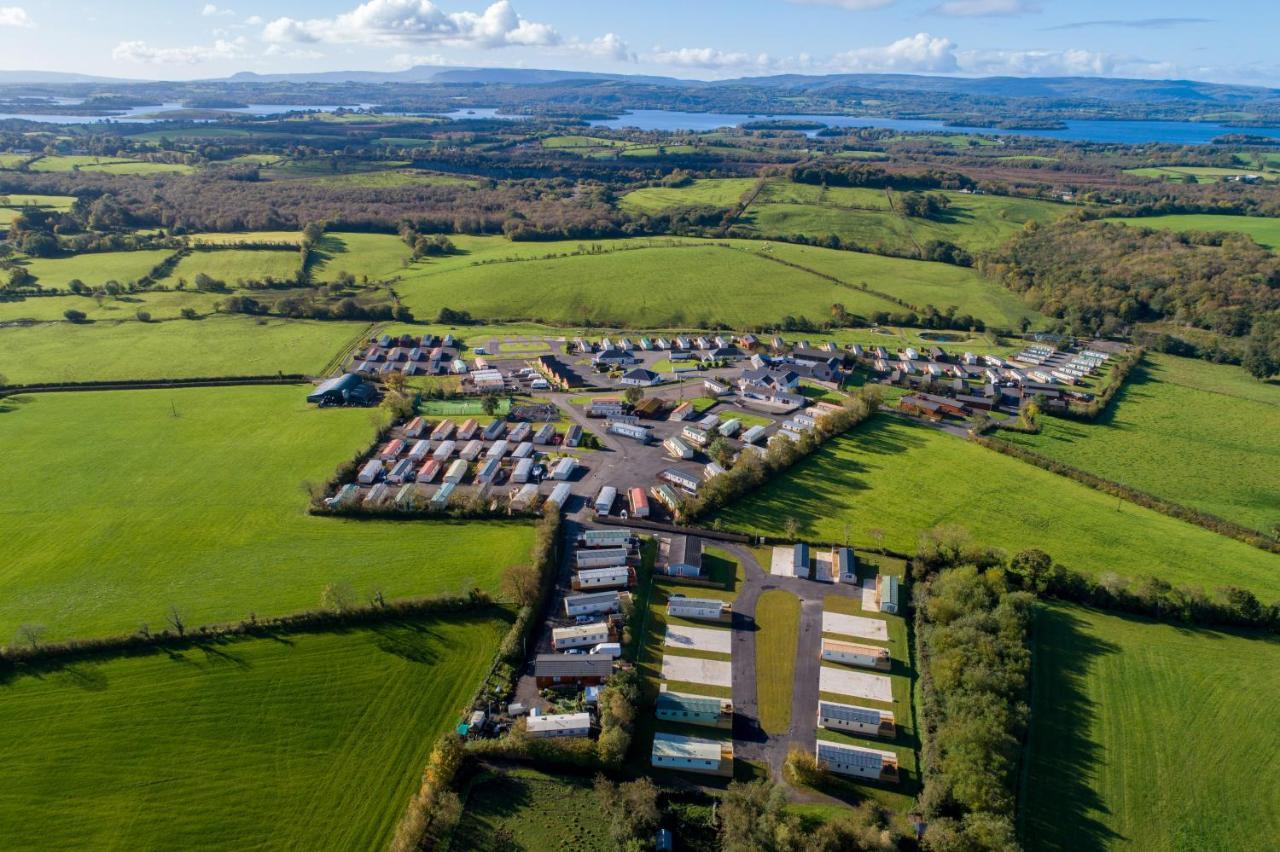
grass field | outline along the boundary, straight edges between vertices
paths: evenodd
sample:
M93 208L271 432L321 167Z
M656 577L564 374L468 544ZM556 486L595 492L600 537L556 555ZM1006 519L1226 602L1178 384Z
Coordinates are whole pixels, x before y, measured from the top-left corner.
M214 313L216 304L224 295L190 291L156 290L100 297L67 295L38 296L12 301L0 301L0 321L32 320L37 321L63 321L65 312L70 309L82 311L91 321L135 321L138 311L146 311L154 321L179 318L183 309L192 308L202 317ZM1 339L10 329L0 329Z
M67 172L78 171L133 175L173 173L189 173L194 170L190 165L159 163L117 158L77 155L53 155L40 157L29 164L28 169L34 172Z
M405 273L406 267L405 262L411 260L412 250L395 234L327 233L319 242L311 269L313 282L327 282L336 280L340 273L347 272L359 280L367 277L372 280L381 280Z
M515 768L500 772L483 771L473 780L466 798L464 814L453 834L448 848L457 851L495 848L495 835L500 828L509 829L515 836L518 849L541 852L545 850L579 850L583 852L607 852L614 848L590 777L559 773L551 775L529 768Z
M456 721L484 674L508 622L496 612L488 616L458 616L325 633L226 642L189 650L84 662L0 681L0 725L6 732L5 771L0 778L0 833L7 848L98 848L374 849L384 847L418 779L433 740Z
M758 600L755 619L758 631L756 638L756 670L768 675L757 679L757 696L760 726L769 734L777 735L786 732L791 724L791 710L800 616L800 601L794 594L780 590L765 591Z
M301 245L302 235L299 231L249 231L247 232L218 232L193 234L189 236L189 242L193 245L215 245L274 244L296 246Z
M1055 606L1043 609L1035 624L1032 724L1025 794L1024 845L1032 850L1087 852L1104 849L1179 850L1270 850L1280 826L1280 776L1274 771L1280 757L1280 644L1273 638L1250 638L1111 615L1079 607Z
M11 194L0 193L0 204L17 208L28 205L58 210L69 210L76 200L74 196L27 194L23 193Z
M941 523L966 527L977 540L1013 552L1032 547L1043 549L1067 567L1089 573L1161 577L1171 582L1213 589L1229 582L1252 590L1264 600L1280 599L1280 557L1097 492L1075 482L932 429L882 415L821 448L779 480L722 514L728 526L782 536L788 516L797 519L802 537L842 541L847 524L853 541L862 547L873 542L869 530L883 530L885 547L914 552L919 532Z
M390 598L482 587L494 591L503 568L528 556L532 529L517 524L364 522L309 516L301 482L326 480L335 466L372 440L369 410L315 410L304 403L305 386L33 394L11 400L0 418L0 444L6 447L7 488L0 498L0 522L6 530L6 560L0 568L0 636L7 640L23 622L46 625L50 638L133 631L144 621L159 630L172 604L191 625L315 608L327 583L347 584L361 601L377 588Z
M82 325L66 323L0 328L0 360L9 383L59 382L293 374L316 375L343 349L365 335L369 324L270 319L263 322L243 316L215 316L198 321L95 323ZM63 297L14 303L31 306L48 301L63 301Z
M296 278L301 266L300 252L294 250L219 249L207 251L195 251L180 260L166 281L171 284L183 278L190 284L198 273L203 273L234 288L239 280L292 280Z
M1259 244L1272 249L1280 248L1280 219L1251 216L1195 214L1168 215L1134 218L1120 218L1112 220L1136 227L1182 231L1216 232L1225 231L1248 234Z
M1191 178L1201 181L1215 182L1227 177L1232 177L1250 174L1256 174L1264 180L1271 181L1278 179L1280 175L1272 171L1258 171L1242 168L1238 169L1215 167L1177 166L1166 166L1164 167L1147 167L1126 169L1125 173L1147 178L1165 178L1174 182L1184 182Z
M130 251L88 253L61 258L33 258L22 261L22 265L35 277L40 287L65 289L71 281L77 279L90 286L99 286L113 280L125 284L144 276L174 253L166 250Z
M1238 367L1156 354L1135 370L1106 413L1097 423L1089 424L1046 418L1041 434L997 433L998 437L1091 472L1265 532L1280 524L1280 504L1274 487L1280 477L1280 385L1256 382ZM1241 378L1247 383L1238 395L1235 390Z
M755 185L756 180L751 178L699 179L684 187L651 187L635 190L623 196L619 201L619 206L625 210L641 213L657 213L677 207L703 205L717 207L731 207L737 204L743 195Z

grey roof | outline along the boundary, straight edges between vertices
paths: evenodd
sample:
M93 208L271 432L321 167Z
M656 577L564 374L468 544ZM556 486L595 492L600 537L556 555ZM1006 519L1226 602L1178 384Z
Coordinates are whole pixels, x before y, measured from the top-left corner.
M702 557L702 543L700 538L696 536L674 535L670 540L668 551L668 564L685 564L700 566Z
M596 654L540 654L534 660L534 673L536 677L606 677L612 672L614 660L611 656Z
M712 715L719 715L724 699L667 692L660 692L657 699L657 706L658 710L679 711Z
M880 770L883 765L884 757L877 751L857 748L824 741L817 741L817 751L819 760L829 763Z
M819 708L819 713L822 717L844 721L878 726L882 719L881 711L857 706L825 701L820 701Z

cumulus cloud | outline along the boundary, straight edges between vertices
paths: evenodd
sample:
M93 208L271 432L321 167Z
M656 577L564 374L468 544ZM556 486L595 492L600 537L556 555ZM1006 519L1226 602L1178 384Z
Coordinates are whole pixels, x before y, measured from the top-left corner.
M679 67L713 69L738 68L769 68L774 64L768 53L750 53L734 51L723 51L713 47L671 49L656 48L646 58L658 64Z
M921 32L913 36L905 37L885 46L860 48L837 54L832 58L833 66L844 71L855 72L934 73L952 73L960 70L956 55L956 46L950 39Z
M985 75L1043 76L1121 76L1146 78L1172 76L1178 70L1171 63L1149 60L1133 56L1081 49L1049 50L1030 49L1026 50L982 50L960 51L956 57L964 72Z
M445 66L449 64L445 57L438 54L429 54L425 55L405 53L397 53L388 62L393 69L404 70L418 66Z
M1039 7L1025 0L949 0L935 7L932 11L945 16L958 17L985 17L1016 16L1040 11Z
M518 15L508 0L498 0L480 12L445 12L429 0L370 0L349 11L332 18L297 19L284 16L268 22L263 31L264 40L277 43L398 43L433 42L451 46L489 48L512 46L545 46L560 43L560 35L549 25L530 21Z
M229 9L221 8L214 4L208 3L203 8L201 12L202 16L207 17L230 17L235 15L234 11Z
M614 33L611 32L587 42L575 41L570 45L571 49L592 56L626 62L637 62L637 56L630 48L626 41Z
M789 0L792 4L803 5L817 5L838 7L854 11L863 11L883 8L893 4L897 0Z
M0 27L6 27L29 28L34 26L34 23L24 8L15 6L8 6L6 7L0 7Z
M112 51L113 60L149 64L188 65L214 60L238 58L244 56L244 39L229 41L219 39L211 45L201 45L186 47L155 47L142 40L121 42Z

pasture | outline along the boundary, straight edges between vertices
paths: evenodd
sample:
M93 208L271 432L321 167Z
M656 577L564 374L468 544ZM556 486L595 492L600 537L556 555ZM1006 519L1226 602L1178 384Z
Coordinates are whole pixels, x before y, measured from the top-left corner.
M278 281L291 281L296 279L301 267L300 251L295 250L233 249L197 250L182 258L177 264L167 280L172 283L184 280L190 284L198 274L203 273L232 287L239 281L274 279Z
M756 180L751 178L698 179L683 187L651 187L635 190L624 195L619 201L619 206L626 211L652 214L683 206L733 207L755 185Z
M215 312L216 304L223 296L219 294L191 291L163 290L143 290L132 293L122 293L116 296L99 295L89 296L68 295L34 296L12 301L0 301L0 321L29 321L48 322L63 321L66 310L80 310L90 321L134 321L139 311L146 311L154 321L168 320L180 317L183 310L190 308L203 317ZM0 328L0 337L9 330Z
M1280 219L1252 216L1196 214L1174 214L1168 215L1133 218L1119 218L1111 220L1135 227L1172 230L1182 232L1218 232L1223 231L1247 234L1259 244L1274 250L1280 247Z
M497 843L496 835L502 828L510 831L516 838L514 850L580 850L584 852L606 852L615 848L601 814L601 805L590 777L560 773L552 775L530 768L511 768L499 771L483 769L468 787L462 818L453 833L449 849L493 849Z
M1040 548L1071 569L1093 574L1113 573L1131 577L1158 576L1172 583L1212 589L1230 583L1252 590L1264 600L1280 598L1280 557L1132 504L1125 503L1062 477L924 426L883 414L826 445L752 496L722 512L722 519L730 527L782 537L788 517L796 518L802 538L841 542L847 530L859 547L876 543L870 531L881 530L885 548L914 552L920 532L941 524L964 526L980 542L1002 548L1011 555L1026 548Z
M0 724L6 732L5 771L0 779L0 832L7 848L98 848L374 849L385 846L422 770L434 739L454 724L477 688L508 624L508 615L496 609L488 613L444 616L327 633L299 633L215 643L179 651L76 662L0 681Z
M1102 419L1092 424L1045 418L1040 434L1001 432L995 436L1093 473L1264 532L1280 525L1280 507L1274 488L1280 477L1280 399L1280 386L1253 381L1238 367L1156 354L1134 371ZM1238 395L1230 379L1244 376L1250 395Z
M0 443L5 445L8 487L0 498L0 522L6 530L6 560L0 571L0 637L10 638L23 623L45 625L50 639L134 631L144 622L159 630L173 606L190 626L315 608L327 584L345 585L359 601L378 589L389 599L482 587L495 591L503 568L528 557L532 528L512 523L359 521L309 516L303 482L321 482L373 439L372 411L357 409L314 410L304 402L307 386L284 386L33 394L9 399L0 418Z
M141 175L175 173L187 174L193 171L193 167L183 164L173 164L134 160L125 158L113 158L84 155L47 155L34 160L26 166L29 171L57 173L78 171L128 175Z
M1168 850L1207 849L1263 850L1272 848L1280 825L1280 778L1274 770L1280 759L1280 645L1273 636L1255 638L1164 624L1072 606L1054 605L1043 608L1035 621L1032 722L1027 751L1029 765L1021 800L1025 809L1024 846L1037 852L1114 849Z
M757 699L760 725L767 733L775 735L785 733L790 727L800 616L800 599L787 591L773 590L762 593L757 603L755 619L758 632L756 636L756 671L768 674L757 681Z
M274 319L261 321L243 316L212 316L201 321L65 323L0 328L0 360L9 383L106 381L292 374L316 375L344 349L365 337L369 324ZM63 301L65 297L43 298L14 304L24 305Z
M1266 181L1276 180L1280 175L1273 171L1258 171L1242 168L1238 169L1215 167L1185 166L1157 166L1126 169L1124 173L1142 177L1168 180L1173 182L1202 181L1214 182L1230 177L1237 177L1254 173Z
M405 273L407 264L412 261L412 249L395 234L351 233L325 233L313 251L311 274L313 282L318 283L335 281L341 273L349 273L357 279L383 280Z
M20 262L35 278L39 286L45 289L66 289L72 280L78 280L91 287L98 287L112 280L122 284L133 282L147 274L173 254L169 249L88 253L56 258L30 258Z

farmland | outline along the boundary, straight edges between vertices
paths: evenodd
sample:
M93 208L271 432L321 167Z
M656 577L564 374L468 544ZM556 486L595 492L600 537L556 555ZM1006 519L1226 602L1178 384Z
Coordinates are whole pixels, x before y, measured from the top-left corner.
M433 740L452 725L480 682L509 620L499 612L442 617L327 633L299 634L213 643L170 652L71 663L0 681L0 724L6 732L5 772L0 780L0 834L9 848L257 848L364 849L384 847L417 780Z
M312 279L317 282L327 282L336 280L340 273L347 273L359 280L366 277L375 281L402 274L405 270L405 263L411 259L412 251L398 236L389 234L326 233L313 251L316 257L311 266Z
M180 260L169 277L174 283L180 280L193 281L195 276L202 273L233 287L241 280L265 280L290 281L295 279L300 271L301 259L299 251L279 250L221 249L210 251L195 251Z
M1274 696L1280 692L1280 646L1273 640L1154 623L1071 606L1051 606L1040 612L1034 631L1035 671L1023 838L1031 850L1143 849L1148 850L1215 849L1263 850L1269 848L1280 824L1278 779L1272 769L1280 759L1280 718Z
M100 286L110 281L126 284L147 274L155 267L171 256L173 252L165 250L129 251L89 253L59 258L32 258L21 263L43 289L56 288L65 289L72 280L79 280L90 286Z
M30 321L47 322L63 320L66 310L79 310L89 321L134 321L139 312L145 312L155 321L175 319L181 316L183 310L190 309L200 316L213 314L222 295L191 290L143 290L132 293L121 293L115 296L101 295L43 295L0 302L0 321ZM0 335L0 348L4 345L2 341L11 329L5 329Z
M685 187L653 187L636 190L625 195L620 202L622 208L645 213L657 213L680 206L707 205L717 207L733 207L757 182L751 178L701 179Z
M1193 166L1155 166L1129 169L1125 170L1127 174L1149 178L1164 179L1175 182L1200 181L1216 181L1231 177L1238 177L1249 174L1256 174L1264 180L1271 181L1280 177L1275 171L1253 171L1243 168L1238 169L1215 167Z
M505 523L425 523L365 522L309 516L301 482L322 480L372 438L369 412L355 409L319 411L304 404L305 387L280 387L99 392L24 396L9 400L0 422L11 487L0 500L0 518L6 519L8 557L0 574L0 635L10 636L22 622L47 626L50 638L133 631L144 621L160 628L173 605L191 625L315 608L326 584L346 585L359 601L377 589L392 598L482 587L494 591L502 568L527 557L533 534L527 526Z
M1134 218L1120 218L1112 220L1136 227L1174 230L1181 232L1231 232L1247 234L1260 244L1272 249L1280 249L1280 219L1253 216L1194 214L1173 214L1168 215Z
M1099 475L1264 532L1280 523L1280 511L1272 486L1280 480L1280 443L1266 437L1280 435L1280 387L1245 379L1245 387L1237 391L1232 379L1245 376L1239 368L1157 354L1134 373L1101 420L1091 425L1048 418L1039 434L997 433L1001 438Z
M143 175L177 173L188 173L194 170L187 165L90 156L51 155L36 158L27 165L27 169L34 172L65 172L78 171L128 175Z
M519 849L538 850L568 849L601 852L614 848L605 823L601 818L601 804L588 777L565 775L551 775L532 769L519 768L502 771L482 771L469 787L464 815L453 835L451 849L493 849L496 832L503 827L515 834Z
M1041 548L1069 568L1093 574L1112 573L1134 577L1157 576L1173 583L1212 588L1228 583L1251 589L1266 601L1280 596L1279 557L1143 508L1124 503L1069 480L932 429L882 415L816 451L781 478L721 514L728 526L781 536L787 517L796 518L802 536L828 541L842 540L846 525L858 545L873 543L869 531L882 530L886 547L912 552L920 532L942 523L966 527L977 540L1014 552L1031 547ZM1211 578L1205 578L1205 565L1218 566Z

